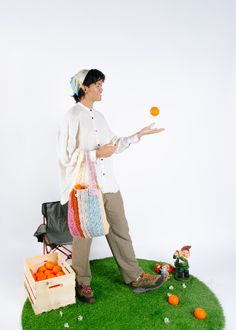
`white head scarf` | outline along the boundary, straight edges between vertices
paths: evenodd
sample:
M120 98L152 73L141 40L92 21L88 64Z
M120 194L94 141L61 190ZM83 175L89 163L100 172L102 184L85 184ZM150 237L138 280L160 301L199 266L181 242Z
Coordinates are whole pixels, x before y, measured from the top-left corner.
M86 76L89 71L85 69L80 71L72 77L70 83L74 93L77 95L78 95L79 87L80 89L83 84L84 80Z

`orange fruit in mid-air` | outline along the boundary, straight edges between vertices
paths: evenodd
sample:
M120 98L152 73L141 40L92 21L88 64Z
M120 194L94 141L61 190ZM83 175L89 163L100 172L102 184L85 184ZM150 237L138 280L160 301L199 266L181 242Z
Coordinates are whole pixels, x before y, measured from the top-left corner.
M200 320L204 320L205 319L207 315L206 311L202 308L196 308L194 312L194 316L198 319Z
M160 111L158 107L152 107L150 110L151 115L154 116L155 116L159 115Z
M178 305L179 301L179 299L177 295L172 294L172 296L171 294L168 298L168 303L175 306L176 305Z

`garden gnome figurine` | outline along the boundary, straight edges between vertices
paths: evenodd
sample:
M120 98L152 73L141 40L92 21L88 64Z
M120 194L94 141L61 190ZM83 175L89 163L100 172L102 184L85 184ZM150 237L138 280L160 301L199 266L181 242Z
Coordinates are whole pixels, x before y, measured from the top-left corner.
M174 260L175 258L176 260L174 264L176 268L175 277L176 280L190 280L191 278L191 276L189 274L189 264L187 259L188 259L190 255L190 251L191 246L183 246L180 251L178 250L176 250L173 256Z

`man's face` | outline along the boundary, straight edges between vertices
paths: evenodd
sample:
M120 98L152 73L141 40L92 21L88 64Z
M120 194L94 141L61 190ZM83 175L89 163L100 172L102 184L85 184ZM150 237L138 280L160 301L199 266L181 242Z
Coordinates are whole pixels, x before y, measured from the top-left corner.
M100 80L95 83L92 84L88 87L86 87L86 95L85 97L91 101L95 102L96 101L101 101L103 89L102 87L103 83L104 82Z

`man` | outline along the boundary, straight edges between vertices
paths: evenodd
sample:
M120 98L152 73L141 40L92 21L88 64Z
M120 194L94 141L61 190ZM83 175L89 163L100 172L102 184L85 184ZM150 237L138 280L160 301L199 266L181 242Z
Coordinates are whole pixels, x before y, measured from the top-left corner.
M62 191L61 202L63 204L67 203L69 198L69 194L76 182L74 183L76 163L81 151L87 151L91 160L95 165L97 180L103 195L105 209L110 228L108 235L105 236L107 240L125 283L130 285L136 293L156 289L162 285L166 279L164 276L144 274L144 272L138 265L134 252L127 222L125 215L122 197L112 169L112 155L123 151L133 143L137 143L143 135L159 133L165 129L152 128L152 125L145 127L137 133L127 137L117 138L110 129L103 115L93 108L94 102L101 101L103 89L103 83L105 79L105 75L97 69L83 70L76 74L71 80L71 85L74 92L74 97L76 104L66 114L59 132L59 161ZM95 302L95 298L94 293L90 286L91 278L91 274L89 260L89 255L92 239L73 237L72 252L72 267L76 274L76 292L80 300L88 303Z

